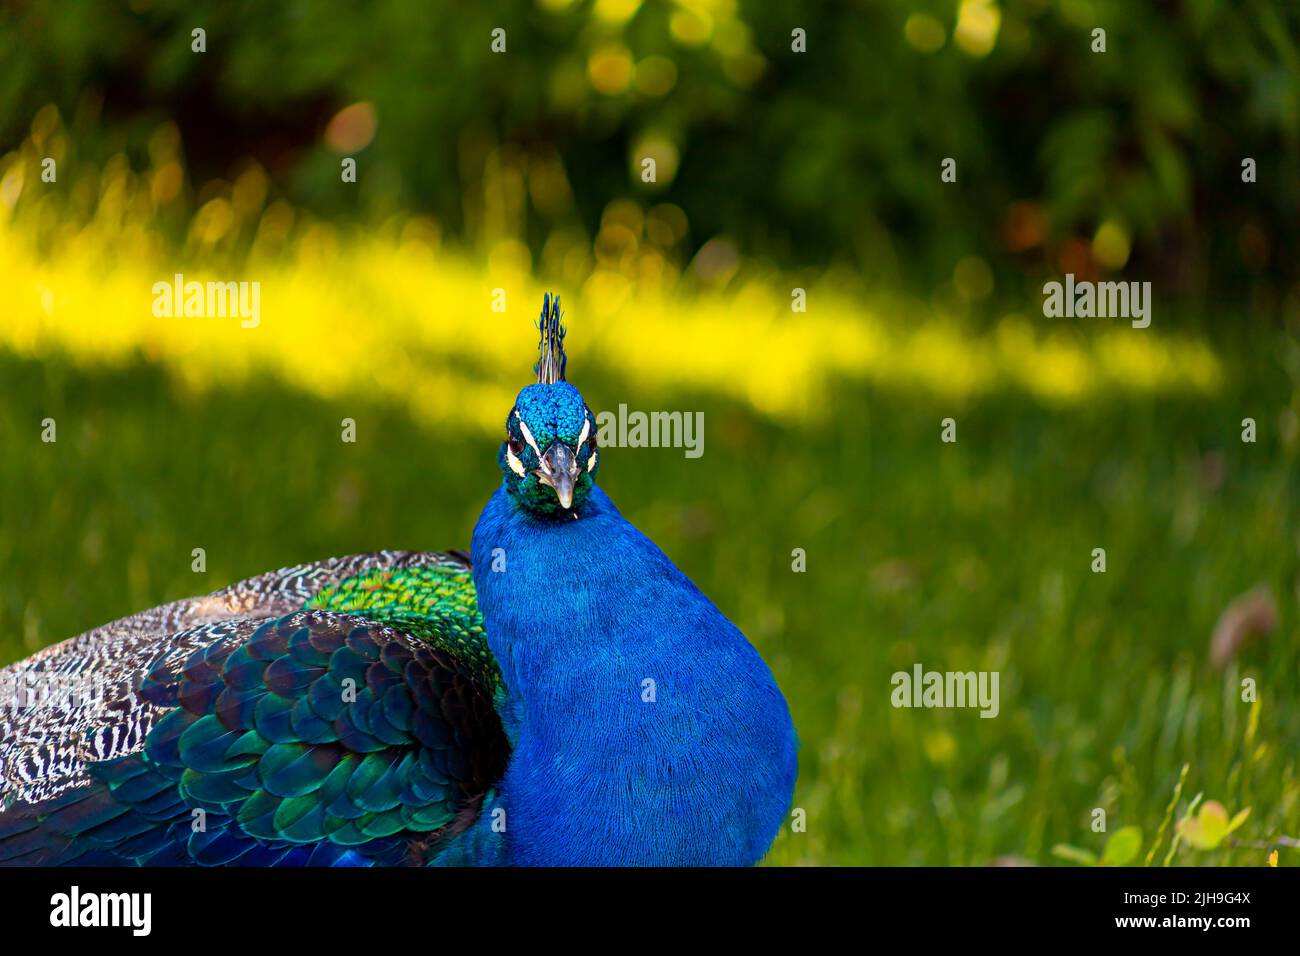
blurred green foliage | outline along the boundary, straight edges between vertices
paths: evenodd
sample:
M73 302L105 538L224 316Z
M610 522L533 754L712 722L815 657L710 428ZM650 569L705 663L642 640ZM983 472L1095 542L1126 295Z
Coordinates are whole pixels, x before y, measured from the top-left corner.
M1122 270L1200 300L1247 303L1252 310L1299 309L1300 7L1291 1L931 0L787 5L729 0L518 0L465 4L315 0L261 3L220 0L101 1L0 6L0 147L18 142L38 108L56 102L86 150L143 152L156 124L176 121L196 184L252 159L269 169L277 194L316 211L382 217L398 210L429 212L449 235L472 241L505 232L524 238L537 256L556 229L596 236L602 211L621 196L677 204L690 219L685 259L716 235L783 267L847 265L872 280L934 288L953 281L955 265L967 259L967 284L986 286L991 271L1004 298L1016 299L1051 274ZM370 104L375 130L338 128L330 148L329 121L352 104ZM357 188L339 188L339 155L357 155L362 172ZM659 182L649 187L636 175L641 155L659 156ZM939 182L944 157L958 160L957 184ZM1241 182L1242 157L1257 159L1259 182ZM207 30L207 53L190 52L194 27ZM506 30L506 53L490 50L495 28ZM791 51L795 28L806 31L806 54ZM1106 30L1106 53L1092 52L1096 27ZM519 182L518 200L500 184L502 173Z

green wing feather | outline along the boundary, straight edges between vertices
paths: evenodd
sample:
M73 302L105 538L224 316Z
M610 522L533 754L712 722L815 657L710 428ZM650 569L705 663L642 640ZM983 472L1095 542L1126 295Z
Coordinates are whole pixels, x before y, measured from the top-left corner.
M149 727L141 747L123 756L87 764L91 783L37 804L12 806L0 816L0 862L301 865L427 862L472 822L482 801L503 773L510 750L492 701L500 689L500 674L486 642L469 568L440 556L435 564L365 571L319 591L294 613L204 624L174 636L174 646L198 647L188 655L161 652L137 684L138 696L161 714Z

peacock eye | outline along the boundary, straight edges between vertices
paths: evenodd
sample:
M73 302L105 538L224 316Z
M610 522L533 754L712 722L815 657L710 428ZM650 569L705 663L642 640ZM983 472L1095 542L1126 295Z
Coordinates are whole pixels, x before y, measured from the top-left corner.
M512 436L508 436L508 447L511 453L517 457L522 455L524 449L524 445L522 441Z

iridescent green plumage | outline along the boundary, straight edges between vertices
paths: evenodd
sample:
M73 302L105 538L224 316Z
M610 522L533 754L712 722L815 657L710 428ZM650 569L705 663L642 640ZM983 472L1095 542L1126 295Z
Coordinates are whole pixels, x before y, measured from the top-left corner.
M352 613L393 626L450 653L475 670L477 677L494 690L500 685L499 668L487 645L483 622L477 606L472 575L469 567L440 564L401 569L386 569L371 571L352 577L322 591L306 603L305 608Z

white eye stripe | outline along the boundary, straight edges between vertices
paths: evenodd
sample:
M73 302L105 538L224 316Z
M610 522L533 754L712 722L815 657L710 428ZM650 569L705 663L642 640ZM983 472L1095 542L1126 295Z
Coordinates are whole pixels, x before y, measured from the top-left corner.
M593 449L588 462L587 469L586 467L587 472L591 472L597 462L598 453Z
M519 423L522 434L527 443L537 455L539 459L542 458L542 453L527 425L517 413L517 417L519 417Z
M578 439L577 446L580 449L583 444L586 440L590 432L591 423L590 420L584 417L584 423L583 428Z
M522 463L519 459L510 449L507 444L506 451L507 461L512 471L521 477L525 475L526 471Z

